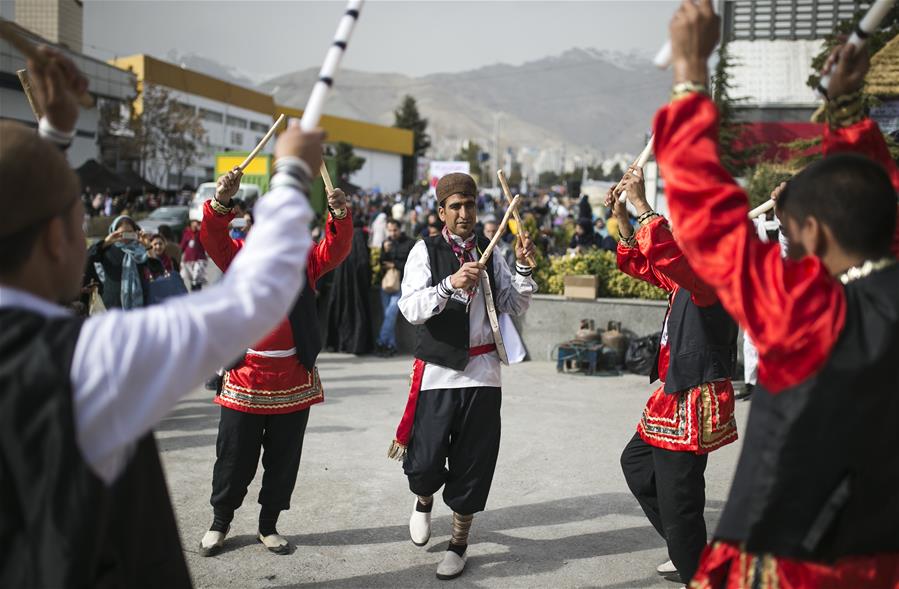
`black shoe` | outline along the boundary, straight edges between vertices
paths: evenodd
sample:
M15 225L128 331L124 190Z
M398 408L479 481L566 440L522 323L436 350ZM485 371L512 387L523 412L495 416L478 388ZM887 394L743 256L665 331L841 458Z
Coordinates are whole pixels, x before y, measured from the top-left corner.
M385 349L385 357L387 358L391 358L395 356L398 350L394 347L390 346Z
M212 391L219 391L223 377L219 375L216 375L206 381L205 386L206 389Z
M746 383L744 386L743 391L735 395L735 399L740 400L747 400L751 397L754 387L754 385L750 383Z

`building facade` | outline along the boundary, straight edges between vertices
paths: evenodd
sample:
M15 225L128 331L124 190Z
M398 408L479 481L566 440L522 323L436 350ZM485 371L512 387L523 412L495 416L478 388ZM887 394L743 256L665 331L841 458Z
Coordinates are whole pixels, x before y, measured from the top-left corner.
M15 12L14 17L9 19L52 42L63 46L75 52L81 52L83 45L83 0L15 0L14 8Z
M136 96L136 77L130 73L52 42L24 28L14 25L21 35L32 42L53 46L71 58L88 79L88 91L100 101L112 101L126 105ZM26 66L24 57L4 40L0 40L0 119L14 120L33 127L37 124L16 72ZM77 122L76 136L67 154L70 163L75 169L90 159L99 160L98 136L100 121L100 109L83 109Z
M302 110L276 105L271 95L237 85L145 55L116 58L111 63L136 75L139 93L134 102L135 114L143 111L142 92L151 85L165 88L186 109L199 114L206 136L195 164L179 177L158 161L149 161L143 173L148 179L168 188L176 188L186 184L192 186L215 179L215 154L228 151L249 151L260 141L280 113L300 118ZM400 191L402 179L402 156L412 154L412 135L411 131L326 115L322 117L321 126L326 130L328 143L345 142L352 144L356 155L365 158L365 165L348 180L364 189L378 189L387 192ZM274 145L271 141L262 152L271 153Z

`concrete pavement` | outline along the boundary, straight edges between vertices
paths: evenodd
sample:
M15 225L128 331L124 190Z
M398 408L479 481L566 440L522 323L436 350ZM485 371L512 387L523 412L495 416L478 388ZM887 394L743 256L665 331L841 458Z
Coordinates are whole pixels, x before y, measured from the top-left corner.
M325 353L318 362L327 401L311 410L300 471L290 510L282 514L278 528L297 548L291 555L279 556L267 552L255 539L261 465L242 508L237 513L224 551L216 557L202 558L196 553L199 540L211 522L209 499L219 408L211 402L212 392L198 391L181 401L156 431L191 573L197 587L546 587L677 588L654 573L655 566L668 558L663 544L626 488L618 462L651 389L644 377L559 375L550 362L531 362L504 369L503 441L487 511L475 517L465 574L455 581L439 582L434 573L449 540L451 513L437 496L431 544L419 549L409 541L407 523L413 501L400 464L385 457L406 399L411 358L384 360ZM711 532L727 494L740 442L711 454L707 474L707 520ZM738 401L737 414L741 430L750 405Z

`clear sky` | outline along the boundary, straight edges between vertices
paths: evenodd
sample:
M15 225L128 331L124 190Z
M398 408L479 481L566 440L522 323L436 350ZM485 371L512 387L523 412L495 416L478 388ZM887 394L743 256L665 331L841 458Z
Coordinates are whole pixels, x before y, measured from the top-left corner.
M667 23L677 4L675 0L577 1L367 0L344 61L344 67L372 72L387 72L413 75L462 71L500 62L517 64L559 53L576 46L639 52L652 56L667 36ZM147 53L163 58L174 48L183 53L194 53L237 68L257 80L288 72L320 65L346 3L341 0L314 1L84 0L84 51L103 59L137 53Z

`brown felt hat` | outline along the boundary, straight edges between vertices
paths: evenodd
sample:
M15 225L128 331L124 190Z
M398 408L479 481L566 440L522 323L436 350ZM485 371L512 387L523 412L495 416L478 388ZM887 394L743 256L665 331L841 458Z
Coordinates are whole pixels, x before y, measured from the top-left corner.
M470 175L459 172L453 172L442 177L438 182L435 189L438 203L442 205L445 200L451 196L456 194L460 194L477 198L477 186L474 180Z

